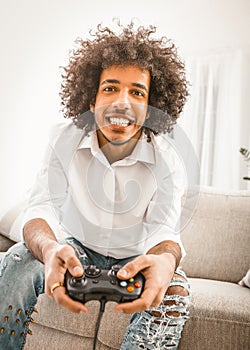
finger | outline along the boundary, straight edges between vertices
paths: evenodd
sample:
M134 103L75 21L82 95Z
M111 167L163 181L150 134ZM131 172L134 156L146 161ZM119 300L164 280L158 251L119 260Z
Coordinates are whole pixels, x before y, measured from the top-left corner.
M72 275L76 277L80 277L83 273L83 268L81 263L79 259L76 257L75 252L73 248L67 245L65 245L63 249L61 249L58 253L59 258L63 260L65 264L66 268L68 268L68 269Z
M82 303L74 300L69 297L66 291L66 288L64 287L57 287L53 292L53 297L57 304L67 309L72 312L79 313L81 312L88 313L88 308Z
M142 255L140 256L139 256L132 261L123 266L119 271L118 270L117 277L120 279L127 279L134 276L139 272L148 267L151 265L151 261L150 256Z
M159 293L154 300L151 305L151 307L152 307L154 308L159 306L162 302L164 298L165 293Z
M115 312L122 312L126 314L131 314L137 312L141 312L146 310L151 306L147 299L141 298L138 299L131 302L122 303L115 306Z
M144 311L151 307L159 306L154 304L156 294L160 291L156 288L148 287L145 284L145 288L141 296L137 299L131 302L128 302L119 304L115 307L115 311L118 312L131 313Z

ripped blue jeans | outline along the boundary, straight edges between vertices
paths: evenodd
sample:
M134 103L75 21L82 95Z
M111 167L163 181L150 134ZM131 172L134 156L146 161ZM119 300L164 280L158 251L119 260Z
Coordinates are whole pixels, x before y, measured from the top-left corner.
M34 258L34 257L26 247L24 243L18 243L9 249L0 262L0 349L9 350L13 350L24 349L26 336L32 333L29 327L31 322L33 322L32 313L37 311L35 307L38 296L44 292L44 265ZM188 318L189 294L189 286L185 275L181 269L177 269L162 303L159 307L150 309L143 312L133 314L120 349L123 350L134 350L143 349L147 350L168 349L177 349L183 327ZM67 238L66 243L72 246L81 263L86 265L91 264L97 265L103 269L110 269L112 265L117 264L124 265L136 257L132 257L122 260L104 256L89 249L83 246L73 238Z

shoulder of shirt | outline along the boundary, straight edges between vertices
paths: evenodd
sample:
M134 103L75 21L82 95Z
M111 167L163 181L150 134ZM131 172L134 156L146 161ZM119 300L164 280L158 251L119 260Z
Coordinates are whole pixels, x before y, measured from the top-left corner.
M166 134L161 134L159 135L153 135L152 140L152 142L155 152L157 163L161 163L162 161L167 162L168 165L173 169L183 167L183 161L181 155L181 154L178 149L178 146L173 138Z
M61 140L68 140L72 139L79 140L79 143L86 134L85 130L78 127L74 124L72 120L66 119L59 122L57 123L52 126L49 133L49 142L52 147Z
M175 149L175 143L174 141L169 135L165 134L161 134L159 135L152 135L151 139L152 141L153 146L155 150L156 151L161 152L168 151L171 149Z

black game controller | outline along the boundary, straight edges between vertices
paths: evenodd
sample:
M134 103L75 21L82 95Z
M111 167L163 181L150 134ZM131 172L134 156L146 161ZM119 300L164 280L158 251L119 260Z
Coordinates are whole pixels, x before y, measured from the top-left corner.
M84 274L80 277L73 277L67 269L65 276L65 284L67 292L72 299L86 303L87 301L94 300L114 301L118 303L125 302L129 302L139 298L143 290L144 284L144 276L140 273L133 277L127 280L121 280L117 278L117 273L121 267L120 265L116 265L112 266L111 270L103 270L95 265L91 265L87 266L84 266Z

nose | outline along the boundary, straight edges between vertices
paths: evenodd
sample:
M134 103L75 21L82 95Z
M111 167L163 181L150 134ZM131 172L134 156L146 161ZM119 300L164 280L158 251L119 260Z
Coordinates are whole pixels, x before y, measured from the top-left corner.
M123 109L130 109L131 107L131 105L129 93L130 92L122 90L116 95L116 99L113 101L112 105L114 108Z

